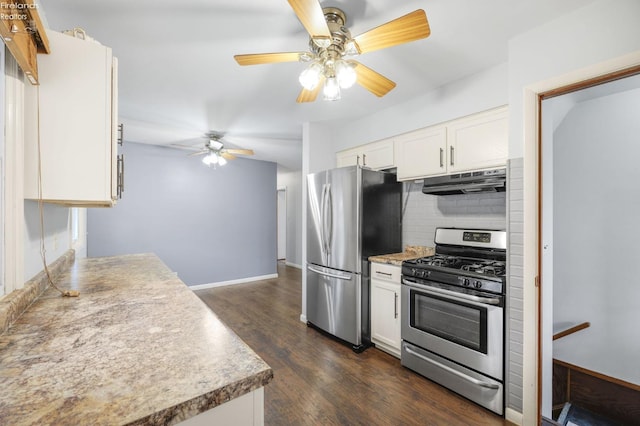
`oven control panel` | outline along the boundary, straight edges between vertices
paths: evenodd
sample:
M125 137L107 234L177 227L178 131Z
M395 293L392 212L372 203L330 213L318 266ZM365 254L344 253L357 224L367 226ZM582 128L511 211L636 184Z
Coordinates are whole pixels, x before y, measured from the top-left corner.
M490 280L486 280L470 277L465 277L459 276L458 281L459 285L465 287L494 292L502 292L502 285L498 282Z

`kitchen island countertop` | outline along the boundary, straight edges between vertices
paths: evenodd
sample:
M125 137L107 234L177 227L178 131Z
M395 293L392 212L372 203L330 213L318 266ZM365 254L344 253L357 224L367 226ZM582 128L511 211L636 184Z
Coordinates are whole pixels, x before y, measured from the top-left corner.
M397 253L378 255L369 257L368 260L372 262L396 265L401 266L403 261L434 255L435 251L434 247L418 246L409 246L408 244L403 252Z
M62 297L50 287L0 338L0 424L174 424L265 386L273 377L272 369L220 320L159 258L151 253L79 260L56 282L62 289L78 289L81 296L74 298Z

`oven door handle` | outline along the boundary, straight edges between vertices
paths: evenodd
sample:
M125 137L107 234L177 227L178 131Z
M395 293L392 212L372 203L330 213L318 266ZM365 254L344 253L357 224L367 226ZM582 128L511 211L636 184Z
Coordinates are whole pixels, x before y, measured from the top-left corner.
M502 301L498 298L489 298L472 295L444 289L421 285L417 283L410 281L406 279L403 279L402 282L404 284L428 293L438 295L442 295L465 301L471 301L479 303L498 306Z
M499 389L499 385L482 381L474 378L452 368L441 363L426 357L419 353L412 350L410 346L405 344L405 350L410 354L424 361L429 363L450 373L466 381L478 386L489 389Z

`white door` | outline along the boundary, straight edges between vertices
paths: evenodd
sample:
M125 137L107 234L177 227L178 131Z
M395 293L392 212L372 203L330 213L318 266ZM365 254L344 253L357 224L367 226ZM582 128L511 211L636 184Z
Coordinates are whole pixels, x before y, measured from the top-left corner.
M277 192L277 256L278 260L282 260L286 259L286 231L287 217L286 194L286 188L279 188Z

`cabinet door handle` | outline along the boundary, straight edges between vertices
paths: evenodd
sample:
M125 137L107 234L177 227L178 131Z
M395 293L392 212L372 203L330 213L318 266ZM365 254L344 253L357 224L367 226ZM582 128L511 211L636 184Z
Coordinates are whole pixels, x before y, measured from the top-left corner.
M356 165L360 165L360 156L358 155L357 155L356 159L357 157Z
M122 198L122 194L124 191L124 154L120 154L117 158L117 198L120 199Z
M454 164L454 147L452 146L450 146L450 165L453 166Z
M363 166L366 166L366 154L364 154L362 155L363 159Z
M398 293L394 292L394 319L397 319L398 317Z
M444 149L442 148L440 148L440 167L443 168L444 166Z
M122 146L123 145L124 133L124 124L122 123L118 125L118 137L117 141L118 145Z

